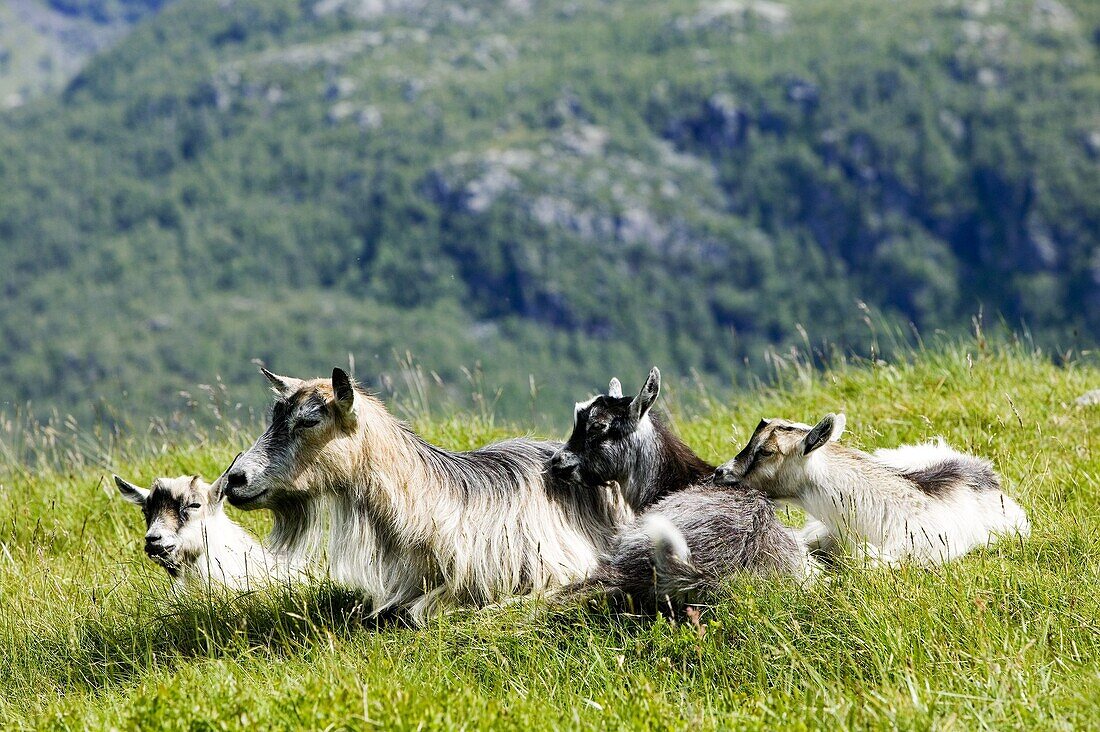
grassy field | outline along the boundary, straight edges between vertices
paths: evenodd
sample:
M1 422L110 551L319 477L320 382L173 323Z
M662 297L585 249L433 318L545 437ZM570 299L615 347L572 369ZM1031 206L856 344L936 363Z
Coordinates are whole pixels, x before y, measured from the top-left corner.
M213 478L253 433L232 426L210 433L156 428L127 436L58 427L27 428L18 420L1 425L5 455L0 493L0 728L125 728L129 729L348 728L727 729L732 728L1085 729L1100 723L1100 407L1075 406L1075 397L1100 386L1100 369L1079 360L1061 367L1019 348L991 348L977 341L892 364L843 365L821 375L792 365L771 385L735 395L676 415L687 441L712 461L729 457L763 414L811 420L828 410L847 410L850 443L869 448L938 436L994 460L1009 489L1031 513L1035 533L1027 542L1007 542L941 569L843 570L807 591L776 581L739 582L697 622L619 618L577 612L533 615L523 606L450 616L423 630L366 620L354 597L330 587L235 598L171 595L166 576L140 555L140 514L107 487L111 469L142 483L157 475L199 472ZM478 418L457 418L416 425L432 440L463 449L520 430ZM247 516L250 525L263 531L262 517Z

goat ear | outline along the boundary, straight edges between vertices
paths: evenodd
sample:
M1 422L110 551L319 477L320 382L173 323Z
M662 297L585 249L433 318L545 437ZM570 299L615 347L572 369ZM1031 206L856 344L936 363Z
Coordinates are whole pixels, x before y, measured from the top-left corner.
M149 494L149 491L136 485L130 483L115 474L113 478L116 485L124 499L139 506L143 506Z
M214 484L208 485L202 480L201 476L196 475L191 478L189 486L190 491L204 494L208 505L213 506L220 500L221 492L221 488L219 484L223 482L220 477Z
M215 481L210 487L210 502L212 506L219 504L224 497L224 492L226 485L227 476L229 472L243 453L244 452L238 452L229 465Z
M224 474L208 486L208 504L210 508L214 508L220 504L224 498L225 478Z
M844 432L846 425L846 417L844 413L838 413L835 415L834 426L830 439L832 441L838 441Z
M350 378L346 372L337 367L333 369L332 376L332 382L336 403L341 412L345 416L350 416L353 412L355 390Z
M641 419L649 410L659 395L660 387L660 373L657 367L653 367L651 370L647 380L638 394L631 403L631 414L636 419Z
M608 392L608 396L617 398L621 398L623 395L621 382L616 378L612 378L609 383Z
M812 428L802 441L803 448L802 453L805 456L818 449L831 440L837 423L837 417L833 414L827 414L819 423Z
M273 391L280 396L285 396L294 392L301 383L301 380L290 377L286 377L277 375L263 367L259 370L265 376L272 386Z

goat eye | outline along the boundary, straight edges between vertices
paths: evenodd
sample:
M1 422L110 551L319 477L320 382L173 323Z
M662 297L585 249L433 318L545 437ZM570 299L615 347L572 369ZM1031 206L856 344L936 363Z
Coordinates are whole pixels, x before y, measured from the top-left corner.
M306 418L297 419L296 426L301 429L305 429L317 426L320 422L320 418L311 417Z

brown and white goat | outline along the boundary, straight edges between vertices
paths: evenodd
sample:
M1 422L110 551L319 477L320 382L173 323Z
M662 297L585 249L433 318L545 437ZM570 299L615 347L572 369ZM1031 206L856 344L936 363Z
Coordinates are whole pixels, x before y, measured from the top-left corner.
M714 480L720 485L747 487L799 505L826 527L829 536L856 556L872 563L894 564L904 560L926 563L946 562L1006 535L1028 536L1030 526L1023 508L1002 492L999 479L988 461L953 450L942 441L882 450L869 454L837 444L845 426L844 414L828 414L814 427L781 419L761 420L750 440L737 456L717 469Z
M320 550L326 522L330 532L327 555L332 579L366 593L375 613L392 608L406 611L416 621L451 607L488 605L512 597L566 584L587 575L630 510L614 491L580 491L549 478L545 463L560 445L528 439L509 440L467 452L451 452L427 443L387 411L382 402L355 384L342 369L334 369L331 379L302 380L264 372L276 394L269 427L226 473L226 496L233 505L246 509L268 508L275 514L271 546L299 558Z

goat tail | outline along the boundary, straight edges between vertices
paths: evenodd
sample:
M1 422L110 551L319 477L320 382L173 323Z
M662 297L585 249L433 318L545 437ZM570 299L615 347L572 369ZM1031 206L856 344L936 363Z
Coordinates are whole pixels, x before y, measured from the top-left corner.
M645 518L643 528L653 545L652 554L652 560L659 576L668 574L691 563L691 553L683 534L670 520L658 513Z
M665 517L657 514L645 518L642 528L652 543L651 557L654 569L654 588L659 605L682 601L693 596L710 585L711 578L697 567L692 560L691 551L681 530Z

